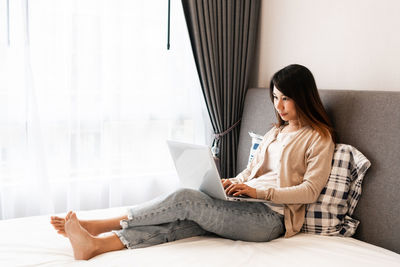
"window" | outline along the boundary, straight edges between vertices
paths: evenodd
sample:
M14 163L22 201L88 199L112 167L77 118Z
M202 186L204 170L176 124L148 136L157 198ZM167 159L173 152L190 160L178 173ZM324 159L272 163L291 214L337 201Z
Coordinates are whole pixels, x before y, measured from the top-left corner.
M3 193L10 187L31 184L40 187L44 194L53 195L52 203L63 202L62 206L70 209L71 200L57 200L54 184L63 185L63 194L71 191L71 184L92 181L111 184L115 181L127 180L143 183L143 177L170 175L175 173L165 141L169 139L201 143L205 142L204 114L199 84L180 1L172 1L171 28L171 50L166 50L167 18L167 1L65 0L35 0L29 1L10 1L10 43L2 42L0 50L0 112L0 181ZM3 197L2 209L10 209L12 200ZM100 208L104 206L89 207Z

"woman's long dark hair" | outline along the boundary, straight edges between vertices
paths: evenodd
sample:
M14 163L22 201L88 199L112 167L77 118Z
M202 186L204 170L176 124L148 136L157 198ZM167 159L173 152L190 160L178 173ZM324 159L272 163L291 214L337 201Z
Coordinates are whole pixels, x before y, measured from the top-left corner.
M330 137L334 142L335 140L333 126L321 101L316 84L315 80L310 70L303 66L296 64L292 64L280 70L273 75L270 84L270 93L271 101L274 102L273 91L274 87L280 91L284 95L294 100L297 114L298 114L300 126L309 125L319 133L322 137ZM278 122L276 126L280 126L286 124L275 110L276 115Z

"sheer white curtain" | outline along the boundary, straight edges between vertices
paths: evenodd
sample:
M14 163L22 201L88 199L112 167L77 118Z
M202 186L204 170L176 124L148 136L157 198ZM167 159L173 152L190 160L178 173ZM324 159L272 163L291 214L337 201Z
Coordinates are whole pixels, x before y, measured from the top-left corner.
M169 139L206 144L205 113L197 75L180 1L171 1L171 50L166 50L167 20L167 1L95 0L20 0L12 1L0 0L0 133L0 219L74 210L102 208L136 204L176 188L178 180L164 140Z

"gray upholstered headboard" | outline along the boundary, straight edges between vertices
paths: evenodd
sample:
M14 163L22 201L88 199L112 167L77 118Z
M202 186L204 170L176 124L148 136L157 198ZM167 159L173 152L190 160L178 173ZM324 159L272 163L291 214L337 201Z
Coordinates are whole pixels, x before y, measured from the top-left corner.
M338 142L353 145L358 149L371 161L371 165L364 179L362 195L353 217L361 221L354 237L372 244L400 253L400 116L400 92L370 91L326 90L320 90L320 94L325 107L336 129ZM245 168L248 158L251 142L248 132L252 131L263 135L270 128L272 123L276 121L273 108L268 93L268 89L262 88L248 89L246 98L240 133L238 160L238 172Z

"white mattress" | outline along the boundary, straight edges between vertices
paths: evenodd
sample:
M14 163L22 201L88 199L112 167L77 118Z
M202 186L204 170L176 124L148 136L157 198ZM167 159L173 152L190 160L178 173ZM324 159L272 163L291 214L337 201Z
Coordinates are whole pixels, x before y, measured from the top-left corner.
M288 239L282 238L266 243L256 243L237 241L212 237L196 237L142 249L117 251L100 255L88 261L75 261L68 239L56 234L49 222L49 216L40 216L0 221L0 267L13 266L203 266L294 266L298 267L305 266L353 266L375 266L400 266L400 255L390 251L352 238L332 237L300 234ZM105 209L86 212L78 212L78 217L83 219L116 216L123 214L124 208Z

